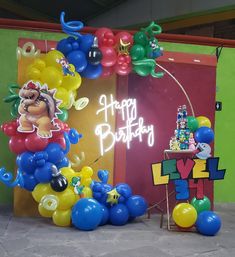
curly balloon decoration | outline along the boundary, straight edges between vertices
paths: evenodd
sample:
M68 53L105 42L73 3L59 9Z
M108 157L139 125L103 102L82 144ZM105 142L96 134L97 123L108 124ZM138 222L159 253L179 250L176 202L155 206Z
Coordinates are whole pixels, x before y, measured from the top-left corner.
M66 34L80 38L83 36L78 32L77 31L81 30L84 26L84 24L80 21L72 21L66 22L64 21L65 13L66 12L61 12L60 19L61 24L63 32L67 33Z
M157 24L153 21L152 21L149 26L145 28L141 28L141 31L143 31L151 37L155 37L155 35L157 35L161 33L162 33L162 28Z
M77 144L80 139L82 138L82 134L79 134L76 129L70 129L70 131L68 133L64 132L64 136L66 144L66 149L65 147L64 153L67 154L70 150L70 145L73 144Z
M37 50L35 46L32 42L28 42L24 44L22 48L17 46L16 51L17 60L21 59L22 56L27 57L35 57L39 56L41 52L40 51L38 48ZM29 48L29 52L28 50Z
M0 181L6 185L7 186L13 188L11 187L19 186L23 188L24 187L24 183L23 179L22 174L19 170L17 170L17 174L15 179L13 182L13 176L11 172L7 172L5 168L3 167L1 168L0 169Z

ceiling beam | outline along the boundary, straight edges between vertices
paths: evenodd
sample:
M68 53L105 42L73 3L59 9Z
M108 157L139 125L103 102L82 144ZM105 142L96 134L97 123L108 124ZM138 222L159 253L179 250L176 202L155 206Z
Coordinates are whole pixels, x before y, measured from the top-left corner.
M26 6L21 5L18 3L12 0L0 0L0 8L7 11L17 15L24 18L31 20L47 21L48 22L52 21L56 21L56 19L52 17L46 15L39 12L38 11Z

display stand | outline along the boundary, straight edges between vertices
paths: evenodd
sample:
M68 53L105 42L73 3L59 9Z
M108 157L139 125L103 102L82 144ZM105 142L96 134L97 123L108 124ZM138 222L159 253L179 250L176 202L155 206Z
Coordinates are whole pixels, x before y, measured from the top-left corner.
M157 210L161 213L160 224L160 228L162 228L164 224L164 217L165 213L163 207L162 209L161 204L165 203L166 205L167 225L167 229L170 231L177 231L194 232L195 230L195 228L185 229L182 228L180 229L172 222L170 209L169 202L170 197L175 196L175 191L173 191L169 192L169 190L168 185L165 185L165 198L149 207L147 211L148 218L150 218L151 212L153 209ZM170 159L170 155L172 154L177 156L178 155L182 158L184 158L188 157L193 158L195 153L191 150L164 150L164 160ZM176 204L178 203L177 201Z

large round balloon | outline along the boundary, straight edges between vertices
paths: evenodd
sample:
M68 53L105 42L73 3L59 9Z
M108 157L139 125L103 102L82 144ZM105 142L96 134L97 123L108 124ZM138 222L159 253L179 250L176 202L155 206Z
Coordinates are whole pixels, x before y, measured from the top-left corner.
M199 116L195 119L197 119L199 125L199 129L201 127L207 127L211 128L211 122L207 117L203 116Z
M130 216L135 217L143 215L146 212L147 208L147 203L143 197L138 195L134 195L127 199L126 205L129 211Z
M190 204L186 203L179 203L181 204L177 204L173 210L172 216L174 221L179 227L186 228L192 227L195 223L197 219L197 212L195 208Z
M195 140L199 143L205 143L210 144L214 139L214 133L212 129L207 127L200 127L200 128L196 130L195 135Z
M198 214L202 212L203 211L209 211L211 208L211 203L208 197L204 196L204 198L202 199L197 199L195 196L191 201L191 205L193 205L196 210Z
M195 132L198 128L199 124L197 119L195 117L191 116L187 116L187 122L188 128L189 128L191 132Z
M84 198L80 200L73 206L72 213L72 222L75 227L81 230L87 231L92 230L94 230L100 223L102 219L103 214L101 205L95 200L91 198Z
M127 208L124 204L115 204L117 205L113 205L110 209L109 215L110 215L109 219L111 224L118 226L124 225L128 222L129 216L129 212Z
M208 236L213 236L216 234L217 234L221 227L221 219L217 214L212 211L202 211L198 216L197 222L196 223L196 227L199 233Z

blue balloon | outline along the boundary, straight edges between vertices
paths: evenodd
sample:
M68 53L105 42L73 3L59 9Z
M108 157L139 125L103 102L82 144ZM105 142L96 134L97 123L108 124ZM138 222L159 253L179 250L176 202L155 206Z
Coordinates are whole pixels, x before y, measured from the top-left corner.
M212 129L208 127L199 127L201 128L197 129L194 135L195 136L195 140L199 143L205 143L210 144L214 139L214 133Z
M47 152L48 156L48 162L50 162L56 164L60 162L64 159L65 156L63 150L59 144L57 143L52 143L48 144L48 145L45 150Z
M86 56L85 56L84 52L83 52L79 50L75 50L77 51L73 51L68 54L67 57L68 62L74 65L77 72L79 73L81 72L86 68L87 64Z
M64 167L68 167L69 165L69 159L65 156L62 160L62 161L57 163L56 165L58 169L60 169Z
M109 219L109 210L105 205L101 205L102 211L102 217L101 221L99 225L101 226L107 224L107 223Z
M126 205L129 211L130 215L130 216L135 217L141 216L142 215L146 212L147 208L147 203L145 199L141 196L137 195L133 195L135 196L132 196L127 200Z
M30 174L23 173L23 176L22 174L24 184L23 188L29 191L33 191L35 187L39 182L36 179L34 175L30 175Z
M94 230L100 223L102 219L103 215L102 208L100 204L95 200L91 198L82 198L74 205L72 209L72 213L71 218L72 216L72 222L75 227L81 230L87 231Z
M128 184L122 183L120 183L115 186L117 191L122 197L118 198L121 200L119 201L123 201L121 199L125 198L126 199L127 199L132 196L132 190Z
M93 44L94 40L94 36L90 34L85 34L87 35L83 35L80 39L80 50L84 52L86 54L88 53L90 49Z
M107 183L108 181L109 175L109 171L105 170L99 170L97 174L98 177L102 183Z
M125 225L128 221L129 217L129 213L127 207L123 204L117 204L115 205L114 205L110 208L109 217L110 215L109 220L112 225L114 225L118 226Z
M33 174L37 166L33 158L34 156L34 154L30 152L25 152L17 156L17 160L16 161L19 168L24 172L28 174Z
M102 73L102 66L101 64L95 65L94 65L88 63L85 69L80 73L81 77L83 77L91 79L95 79L99 77Z
M63 39L59 41L56 48L58 51L62 52L65 56L70 53L73 49L72 45L69 41L68 39Z
M49 183L51 181L52 177L52 166L53 164L49 162L46 162L44 166L40 167L39 167L36 169L34 174L36 179L41 183Z
M212 211L204 211L199 214L195 225L199 233L203 235L209 236L213 236L216 234L217 234L221 227L221 219L217 214Z

